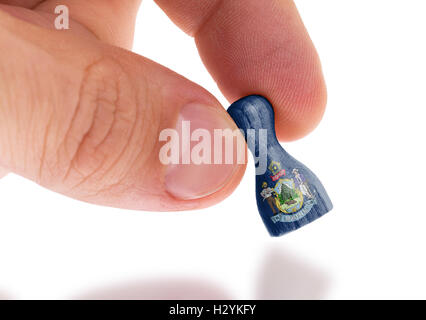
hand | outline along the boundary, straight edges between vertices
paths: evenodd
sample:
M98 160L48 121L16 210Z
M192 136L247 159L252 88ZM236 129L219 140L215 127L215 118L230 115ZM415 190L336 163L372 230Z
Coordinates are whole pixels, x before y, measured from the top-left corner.
M181 165L166 167L159 160L159 133L166 128L175 128L183 118L198 127L211 131L215 128L237 129L225 110L212 95L202 88L170 70L130 51L135 19L140 0L72 0L65 1L14 0L0 0L0 133L0 166L65 195L93 203L124 208L147 210L180 210L201 208L219 202L231 193L238 184L244 172L245 165ZM256 0L232 1L210 0L157 0L158 4L181 29L194 37L202 59L221 90L230 102L250 94L261 94L268 98L275 107L278 139L291 140L304 136L318 124L325 109L326 91L317 54L292 1L288 0ZM70 30L54 29L55 6L66 3L70 14Z

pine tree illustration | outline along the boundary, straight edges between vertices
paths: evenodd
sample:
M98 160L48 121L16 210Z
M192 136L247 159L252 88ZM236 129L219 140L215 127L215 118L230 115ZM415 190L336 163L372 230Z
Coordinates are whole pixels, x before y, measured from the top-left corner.
M285 184L283 183L281 186L281 195L282 203L286 203L287 201L294 200L297 196L296 192Z

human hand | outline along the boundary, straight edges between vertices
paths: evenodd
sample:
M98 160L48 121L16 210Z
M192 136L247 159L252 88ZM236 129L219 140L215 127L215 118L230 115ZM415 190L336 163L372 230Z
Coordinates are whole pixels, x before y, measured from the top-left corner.
M77 199L97 204L133 209L161 211L195 209L205 207L221 201L233 191L241 179L245 168L244 164L164 166L159 160L161 129L178 127L181 120L191 120L191 128L205 128L211 132L216 128L236 128L232 120L216 99L204 89L161 65L128 51L132 43L134 23L140 0L71 0L65 1L41 0L0 0L0 133L0 166L55 191ZM325 109L326 91L319 60L294 4L289 0L255 0L233 1L209 0L156 0L158 4L181 29L194 37L202 60L230 103L248 94L259 94L268 98L275 107L277 135L280 140L292 140L307 135L319 122ZM66 3L70 14L70 30L54 30L55 6Z

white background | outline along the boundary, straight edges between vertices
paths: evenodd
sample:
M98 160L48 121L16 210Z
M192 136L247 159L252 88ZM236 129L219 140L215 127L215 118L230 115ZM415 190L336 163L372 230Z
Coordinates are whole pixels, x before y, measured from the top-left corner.
M186 213L146 213L107 208L82 203L51 192L17 176L10 175L0 181L0 298L234 298L241 299L264 298L426 298L426 210L424 206L425 193L426 45L426 6L424 1L356 0L301 0L296 2L321 57L329 93L328 109L320 126L306 138L286 145L288 151L307 165L321 178L336 208L324 217L298 231L276 239L269 237L258 215L254 195L254 168L251 160L241 184L233 195L218 205L204 210ZM224 105L228 105L200 61L193 40L176 28L151 0L143 3L138 19L134 50L180 73L211 91Z

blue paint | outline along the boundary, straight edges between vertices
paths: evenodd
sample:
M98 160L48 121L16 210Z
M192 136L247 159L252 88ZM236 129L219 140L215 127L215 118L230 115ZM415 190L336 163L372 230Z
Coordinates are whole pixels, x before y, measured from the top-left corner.
M282 147L278 141L275 132L274 111L268 100L261 96L253 95L238 100L228 108L228 112L236 123L239 128L243 130L251 152L255 157L265 157L267 170L256 170L256 197L259 212L268 230L272 236L279 236L297 229L317 219L332 209L332 204L323 186L319 180L308 168L288 154ZM267 148L258 143L262 130L266 130ZM250 132L255 134L254 144L247 137ZM258 169L261 161L255 164Z

